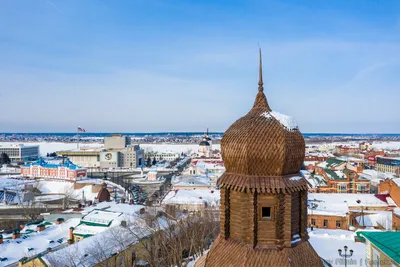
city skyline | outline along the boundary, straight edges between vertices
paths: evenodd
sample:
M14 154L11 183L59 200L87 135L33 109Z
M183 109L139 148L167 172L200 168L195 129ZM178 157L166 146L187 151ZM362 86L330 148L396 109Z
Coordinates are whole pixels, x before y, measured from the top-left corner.
M325 3L313 0L288 4L281 1L205 1L195 4L184 1L120 1L112 3L105 1L45 1L4 1L0 3L0 22L2 29L0 42L0 132L73 132L78 124L91 132L162 132L203 131L207 126L214 132L222 132L238 118L245 115L252 105L257 92L258 62L258 44L263 49L264 90L272 109L295 117L303 133L400 133L399 85L400 56L400 1L387 1L384 5L366 0L361 7L356 2L340 1Z

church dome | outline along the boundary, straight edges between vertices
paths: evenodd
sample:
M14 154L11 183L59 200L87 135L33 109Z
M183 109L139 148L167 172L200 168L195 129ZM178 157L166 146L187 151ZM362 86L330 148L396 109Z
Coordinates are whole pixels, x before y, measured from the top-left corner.
M210 144L204 137L203 139L200 143L199 145L202 146L210 146Z
M223 136L221 143L222 154L227 174L245 175L265 177L276 176L284 176L299 173L304 160L305 152L305 144L304 139L296 124L295 120L290 117L271 110L263 91L261 53L260 55L260 63L259 86L257 95L252 109L243 117L239 119L230 126Z

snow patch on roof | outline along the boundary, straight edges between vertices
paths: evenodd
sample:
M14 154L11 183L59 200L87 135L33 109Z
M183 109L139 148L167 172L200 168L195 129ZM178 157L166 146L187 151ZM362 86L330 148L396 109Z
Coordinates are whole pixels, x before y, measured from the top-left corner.
M275 111L270 111L272 112L265 112L262 114L260 115L268 119L272 118L272 117L279 121L283 127L284 126L287 130L294 130L298 129L298 126L294 118L280 113Z
M295 181L297 181L302 179L305 177L299 176L293 176L295 177L291 177L290 180Z

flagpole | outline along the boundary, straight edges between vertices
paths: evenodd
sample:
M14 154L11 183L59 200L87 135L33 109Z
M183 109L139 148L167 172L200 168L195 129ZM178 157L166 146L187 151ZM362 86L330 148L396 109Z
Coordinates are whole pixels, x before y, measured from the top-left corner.
M79 126L77 126L77 150L79 150Z

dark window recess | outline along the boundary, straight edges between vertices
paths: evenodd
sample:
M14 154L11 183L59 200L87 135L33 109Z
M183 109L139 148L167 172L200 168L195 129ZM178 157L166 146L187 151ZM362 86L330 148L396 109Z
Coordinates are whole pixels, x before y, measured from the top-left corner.
M271 208L269 207L262 207L262 218L271 218Z

